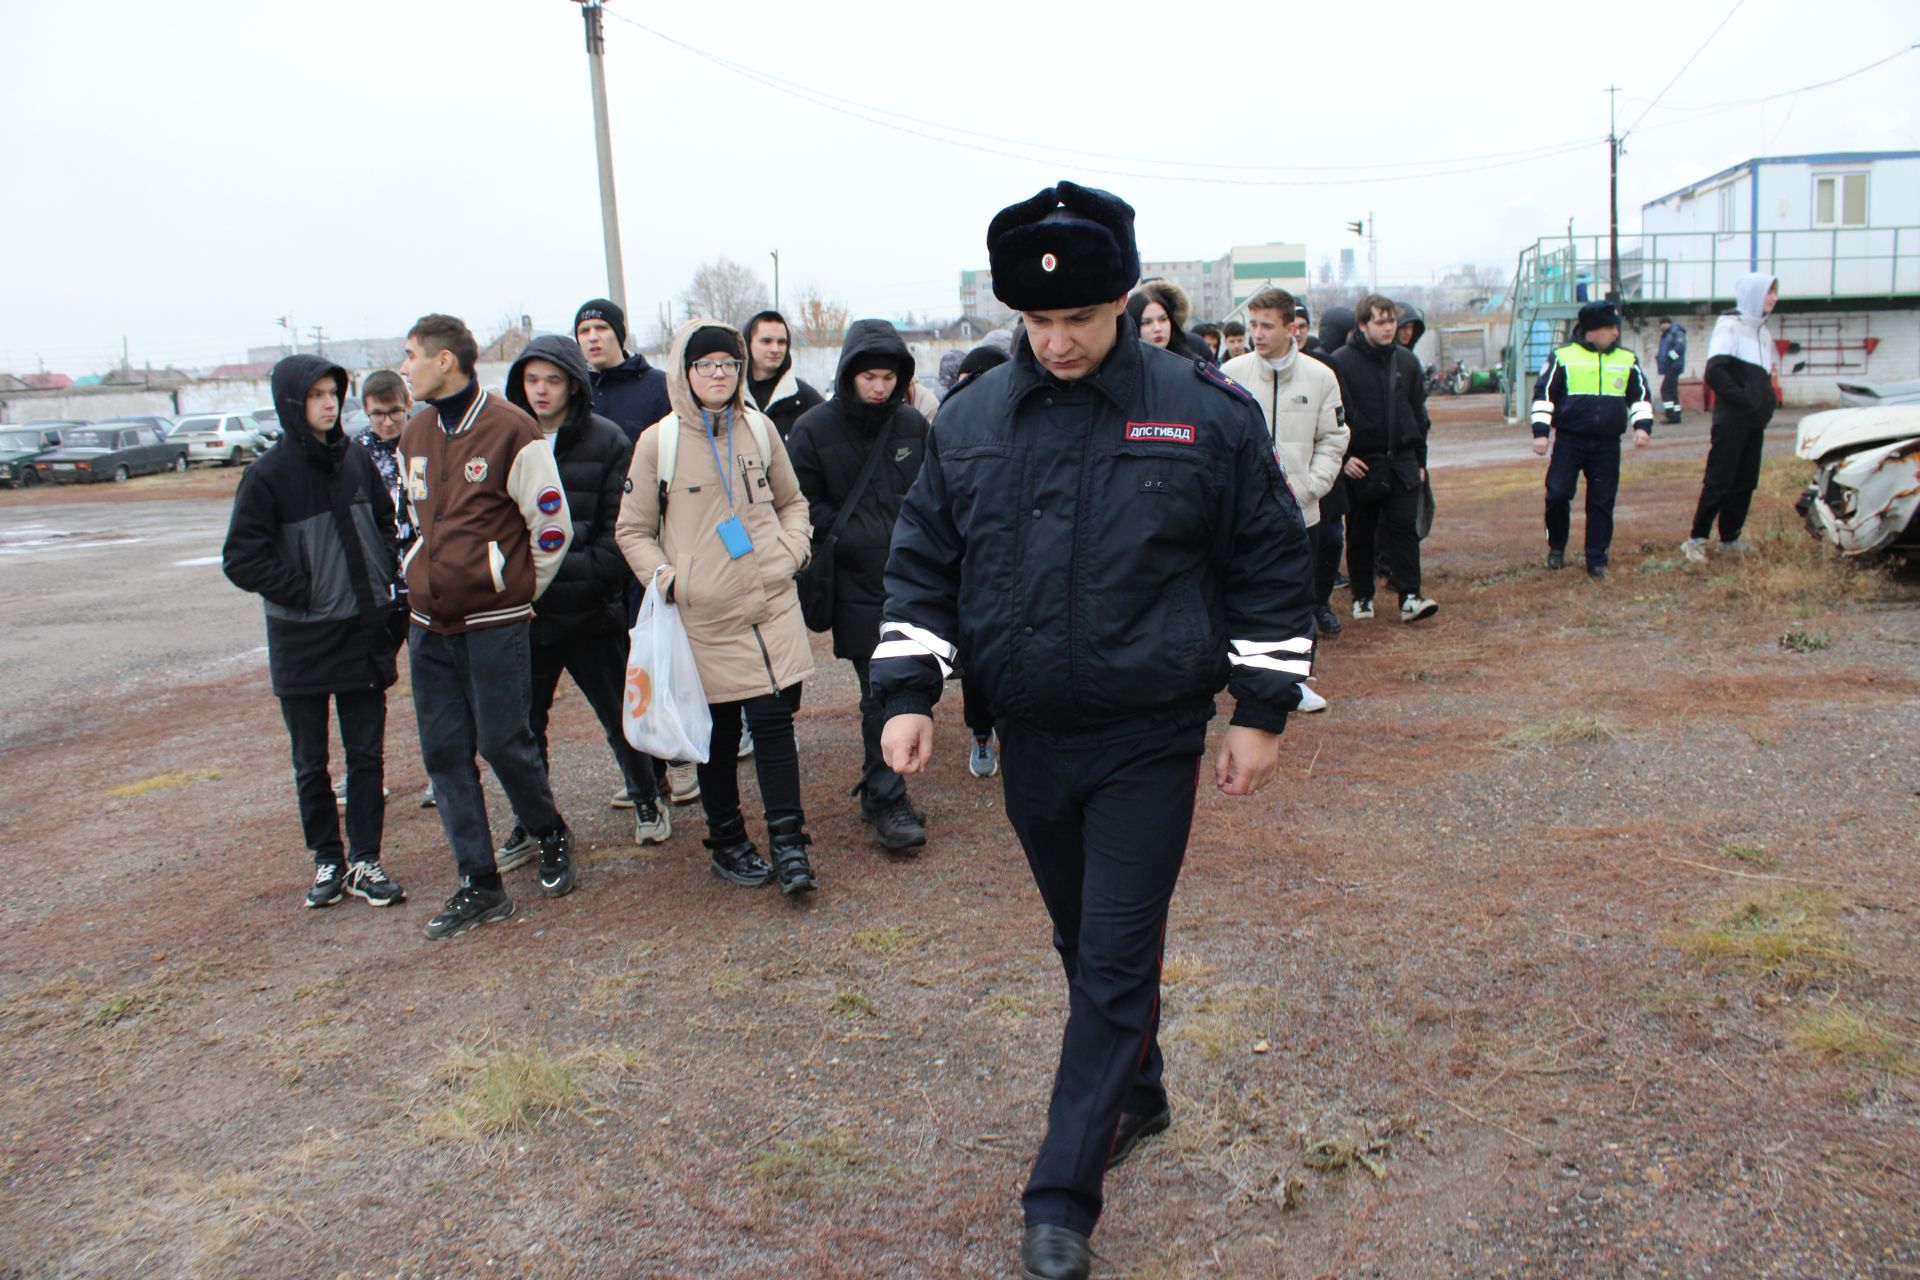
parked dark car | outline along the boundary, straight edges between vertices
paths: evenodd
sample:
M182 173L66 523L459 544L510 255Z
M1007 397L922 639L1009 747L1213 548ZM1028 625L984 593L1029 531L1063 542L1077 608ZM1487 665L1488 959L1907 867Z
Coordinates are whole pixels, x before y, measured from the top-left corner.
M0 426L0 485L9 488L29 487L39 482L39 477L33 461L54 447L45 438L46 432L36 427L21 426Z
M134 476L169 470L186 471L187 465L186 447L162 440L152 428L124 426L88 426L65 431L60 447L36 459L34 464L39 480L60 483L82 483L104 480L122 482Z
M104 426L123 426L152 427L164 440L171 435L174 425L173 419L157 415L126 415L99 420L93 425Z
M53 448L62 442L62 433L66 430L88 426L87 422L80 420L42 420L28 420L17 427L36 430L40 432L46 445Z

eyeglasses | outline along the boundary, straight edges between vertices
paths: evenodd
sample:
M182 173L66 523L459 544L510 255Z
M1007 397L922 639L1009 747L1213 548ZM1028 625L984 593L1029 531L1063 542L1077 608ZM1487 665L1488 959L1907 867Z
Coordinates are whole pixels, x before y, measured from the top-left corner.
M401 408L391 409L367 409L369 419L405 419L408 415L408 410Z
M737 375L742 365L741 360L731 359L722 361L704 360L692 362L691 369L709 378Z

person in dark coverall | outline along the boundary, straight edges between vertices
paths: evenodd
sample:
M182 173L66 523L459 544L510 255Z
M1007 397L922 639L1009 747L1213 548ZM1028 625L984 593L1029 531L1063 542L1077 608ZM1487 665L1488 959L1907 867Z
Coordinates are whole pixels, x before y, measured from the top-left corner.
M1660 397L1665 420L1669 425L1682 422L1682 413L1679 397L1679 381L1685 367L1687 348L1687 329L1670 317L1662 317L1659 323L1659 339L1656 356L1657 370L1661 376Z
M1171 1122L1157 1037L1161 961L1168 908L1185 851L1215 693L1228 686L1237 704L1211 773L1226 795L1252 795L1273 777L1286 718L1297 706L1314 657L1312 571L1305 530L1257 404L1214 367L1142 343L1125 305L1140 270L1131 207L1114 195L1064 182L996 214L986 234L996 296L1026 320L1009 361L957 388L946 400L892 537L884 620L870 675L886 713L884 757L903 776L924 770L934 747L932 708L956 657L989 700L1001 738L1006 807L1048 911L1070 989L1069 1012L1042 1144L1024 1198L1023 1276L1052 1280L1086 1277L1106 1170Z
M1545 521L1548 542L1547 569L1562 569L1570 530L1571 499L1583 474L1587 484L1585 554L1588 573L1595 578L1607 577L1614 505L1618 488L1622 437L1631 424L1635 448L1644 448L1650 440L1652 417L1649 389L1632 351L1618 345L1622 319L1613 303L1601 301L1584 304L1575 322L1572 341L1553 351L1537 381L1531 415L1534 454L1546 457L1552 434L1552 455L1546 478Z

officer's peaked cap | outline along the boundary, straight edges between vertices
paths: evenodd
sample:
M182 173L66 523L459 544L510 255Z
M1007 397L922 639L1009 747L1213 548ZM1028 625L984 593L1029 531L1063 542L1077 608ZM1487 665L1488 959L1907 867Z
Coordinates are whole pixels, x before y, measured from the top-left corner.
M1134 234L1134 209L1122 199L1106 191L1063 181L999 212L988 225L987 244L995 297L1014 311L1037 311L1073 308L1124 297L1140 277L1140 261Z

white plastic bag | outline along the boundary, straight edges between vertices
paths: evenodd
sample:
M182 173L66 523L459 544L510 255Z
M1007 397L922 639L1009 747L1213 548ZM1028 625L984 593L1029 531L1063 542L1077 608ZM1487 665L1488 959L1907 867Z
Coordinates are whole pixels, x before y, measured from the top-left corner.
M623 729L626 739L639 753L670 762L707 762L710 749L711 717L687 633L676 606L663 600L659 582L661 570L656 570L642 603L632 632L623 701Z

